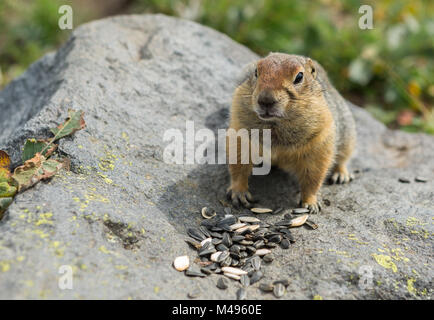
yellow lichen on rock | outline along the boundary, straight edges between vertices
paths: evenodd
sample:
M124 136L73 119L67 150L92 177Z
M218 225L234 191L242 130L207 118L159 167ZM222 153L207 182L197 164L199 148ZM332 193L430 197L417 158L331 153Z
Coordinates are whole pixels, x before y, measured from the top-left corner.
M378 264L387 269L391 269L393 272L397 272L397 267L395 263L393 262L391 257L386 255L378 254L372 254L372 255Z

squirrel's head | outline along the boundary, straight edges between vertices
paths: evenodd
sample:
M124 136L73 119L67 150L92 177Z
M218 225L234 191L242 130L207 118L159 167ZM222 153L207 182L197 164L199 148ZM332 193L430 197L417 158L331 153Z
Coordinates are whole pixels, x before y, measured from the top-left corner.
M307 106L312 98L316 97L321 94L321 86L316 79L317 71L314 66L314 62L309 58L301 56L278 53L271 53L270 55L258 61L251 77L252 93L252 107L261 120L271 120L275 121L281 119L288 118L292 111L298 111L297 108L301 106Z

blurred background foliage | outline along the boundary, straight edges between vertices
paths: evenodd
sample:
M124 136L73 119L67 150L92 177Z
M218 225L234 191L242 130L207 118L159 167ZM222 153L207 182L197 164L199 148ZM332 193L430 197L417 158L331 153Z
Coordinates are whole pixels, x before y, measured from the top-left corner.
M349 0L345 1L325 0L312 1L272 0L91 0L0 0L0 88L4 86L45 53L54 50L66 40L71 32L58 29L59 5L70 4L74 11L74 27L90 20L116 14L141 13L163 13L197 21L220 31L262 55L275 51L307 55L319 61L327 70L332 81L341 93L349 100L364 107L391 128L400 128L407 131L421 131L434 134L434 63L434 0L403 0L361 1ZM361 15L358 11L361 4L372 5L374 29L362 30L357 26Z

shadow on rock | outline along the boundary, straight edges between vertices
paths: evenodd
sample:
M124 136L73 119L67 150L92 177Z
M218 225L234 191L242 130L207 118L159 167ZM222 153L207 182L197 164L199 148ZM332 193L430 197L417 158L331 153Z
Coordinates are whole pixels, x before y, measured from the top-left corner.
M213 165L206 164L199 165L188 173L186 177L169 186L163 196L158 200L157 204L158 208L168 216L168 220L179 232L184 233L186 228L190 226L197 226L202 219L200 213L200 209L205 206L211 207L215 209L219 212L223 212L223 207L222 202L227 203L226 196L226 190L229 185L230 180L227 165ZM298 193L298 185L295 179L286 173L276 168L272 168L271 172L267 175L263 176L251 176L249 180L250 191L255 198L259 200L258 206L262 206L276 209L280 207L286 208L296 206L299 200ZM206 126L216 133L218 128L225 128L227 124L228 111L220 110L206 117ZM233 212L238 213L249 210L245 209L241 209Z

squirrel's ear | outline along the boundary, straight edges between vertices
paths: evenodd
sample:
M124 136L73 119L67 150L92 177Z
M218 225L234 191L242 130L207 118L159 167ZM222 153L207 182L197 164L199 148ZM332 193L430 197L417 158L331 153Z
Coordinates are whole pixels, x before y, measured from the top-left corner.
M307 65L309 69L308 69L310 72L313 78L316 79L317 72L316 70L313 62L312 59L308 58L307 61Z
M236 84L238 86L245 82L247 80L251 78L255 72L257 63L256 62L252 62L244 66L244 67L242 71L237 78Z

